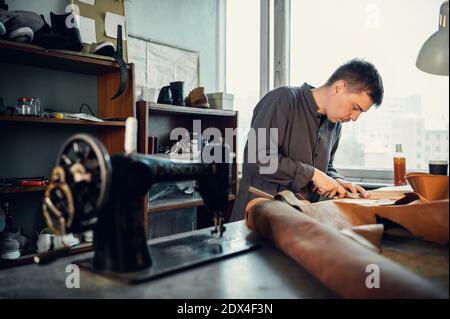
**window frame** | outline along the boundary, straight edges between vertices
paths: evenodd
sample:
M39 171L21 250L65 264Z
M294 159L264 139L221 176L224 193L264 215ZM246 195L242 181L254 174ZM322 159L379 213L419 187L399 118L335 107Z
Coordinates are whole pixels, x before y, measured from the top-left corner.
M389 170L383 169L358 169L339 166L334 167L344 176L350 181L356 182L363 186L375 187L388 186L392 186L394 180L393 173L393 169ZM277 1L284 1L289 2L289 17L281 15L275 15L275 19L289 19L289 21L283 21L279 23L284 24L288 23L289 31L291 27L290 22L290 13L291 15L290 6L290 0L274 0ZM290 49L287 55L288 55L286 63L287 65L287 69L290 70ZM429 172L425 170L414 169L414 172ZM290 37L289 37L288 43L292 42ZM275 33L275 37L278 35Z
M290 84L290 46L291 38L290 33L291 23L291 0L261 0L260 13L261 17L260 28L260 99L272 89L281 86ZM370 188L393 185L393 170L379 169L358 169L338 166L336 169L349 180ZM219 60L222 65L226 65L226 55L219 51L226 51L226 47L221 48L218 45L218 58L221 53L224 59ZM220 38L225 39L226 25L226 18L225 21L219 22L224 24L222 32L218 32ZM223 10L226 12L226 5L219 5L219 16L224 16ZM271 13L274 18L273 25L273 38L271 38ZM225 84L226 91L226 72L219 75ZM424 170L420 170L416 169L415 172L427 172ZM273 55L271 55L271 45L273 45ZM218 0L220 3L226 0Z

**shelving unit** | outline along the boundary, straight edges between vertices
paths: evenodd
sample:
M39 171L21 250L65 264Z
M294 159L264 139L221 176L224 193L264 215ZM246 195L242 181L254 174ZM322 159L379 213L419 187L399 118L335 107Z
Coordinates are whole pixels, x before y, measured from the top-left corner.
M138 152L145 154L149 154L149 144L148 140L149 136L157 136L159 145L171 145L175 142L170 140L170 132L175 128L182 127L192 133L194 120L201 120L202 131L207 128L212 127L219 129L224 137L225 135L225 129L230 128L234 130L237 126L238 113L234 111L187 107L145 102L137 102L138 131L139 137ZM176 198L171 200L159 200L154 203L150 203L147 214L144 217L148 226L150 216L155 214L168 213L175 210L180 210L190 208L197 208L197 223L203 227L212 226L212 222L205 209L203 200L200 198ZM235 159L232 165L231 189L228 207L224 213L226 221L229 220L236 196L237 188L237 165ZM232 148L232 152L236 153L237 146L236 145L237 139L234 135ZM142 205L147 209L147 201Z
M126 118L136 115L136 106L134 92L134 64L127 64L128 76L128 82L124 93L115 100L111 100L119 86L120 76L120 66L111 58L82 53L56 50L47 50L35 45L23 44L4 40L0 40L0 63L29 66L67 72L67 79L74 73L90 75L96 77L97 87L97 117L106 120L102 122L97 122L69 119L56 120L48 118L0 115L0 125L8 128L8 139L14 139L16 130L20 130L24 127L33 127L32 134L38 134L42 128L51 129L55 128L55 132L62 132L61 130L75 131L82 132L87 130L95 133L110 154L124 151L125 127ZM13 203L20 198L21 194L42 192L46 190L46 186L40 187L0 188L0 199L7 198ZM17 265L33 262L34 253L12 261L6 261L0 260L0 269ZM82 246L74 247L73 253L81 252L92 249L92 245ZM54 161L58 153L53 154L46 154L45 158ZM3 159L10 153L0 149ZM31 159L39 154L31 153L26 155ZM50 172L43 172L39 175L47 176ZM7 160L14 162L14 157ZM17 147L24 146L17 143ZM77 113L75 108L72 112Z

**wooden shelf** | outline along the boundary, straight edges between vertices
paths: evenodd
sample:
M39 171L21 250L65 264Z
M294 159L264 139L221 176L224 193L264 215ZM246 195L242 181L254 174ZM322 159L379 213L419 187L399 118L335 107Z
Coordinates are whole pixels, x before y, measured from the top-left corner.
M174 200L169 200L167 201L163 204L154 205L149 207L148 212L149 213L157 213L178 209L190 208L197 207L205 205L202 199L176 199ZM229 195L229 201L233 201L236 199L236 195Z
M105 74L119 71L120 67L112 58L77 52L58 50L47 50L39 46L14 42L5 40L0 40L0 62L26 65L72 72L96 75Z
M34 254L27 254L22 256L15 260L4 260L0 259L0 269L4 269L23 265L34 263L34 257L38 255L37 253L32 253ZM71 248L70 252L67 254L70 255L92 251L94 248L93 244L84 242Z
M63 125L75 125L89 127L87 126L96 127L126 127L126 121L113 121L97 122L81 120L69 119L65 119L59 120L50 118L34 117L20 116L16 116L0 115L0 122L9 122L32 123L42 124Z
M47 190L48 186L37 186L33 187L0 187L0 194L8 194L17 193L36 192L42 192L46 190Z
M226 116L232 117L236 115L236 111L226 110L222 110L203 108L199 108L183 106L170 105L166 104L161 104L150 102L148 102L150 112L169 113L187 114L200 115Z

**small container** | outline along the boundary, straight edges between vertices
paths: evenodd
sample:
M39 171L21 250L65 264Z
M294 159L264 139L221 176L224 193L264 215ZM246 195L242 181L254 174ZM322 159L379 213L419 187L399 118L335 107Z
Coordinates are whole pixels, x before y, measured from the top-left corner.
M395 152L393 160L394 164L394 185L397 186L402 186L407 184L406 179L406 158L403 152L402 145L403 144L396 144L396 152Z
M32 115L32 109L33 99L31 98L18 98L16 108L19 115Z
M42 104L40 98L33 98L32 103L32 114L36 116L40 116L43 112L42 108Z
M429 163L429 173L433 175L440 175L447 176L448 174L448 161L446 160L430 160Z
M210 103L210 108L214 109L225 110L233 110L234 105L234 95L232 94L220 92L219 93L215 93L207 94L209 105Z

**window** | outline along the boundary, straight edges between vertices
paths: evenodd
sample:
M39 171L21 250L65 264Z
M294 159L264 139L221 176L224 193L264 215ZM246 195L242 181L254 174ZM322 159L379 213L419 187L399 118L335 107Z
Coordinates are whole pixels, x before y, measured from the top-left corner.
M346 0L340 1L318 0L314 1L300 0L292 0L291 5L291 60L290 71L291 85L301 85L304 81L315 86L321 86L336 68L344 62L355 57L363 58L375 64L383 77L385 92L385 98L381 107L362 115L357 122L343 125L342 137L336 158L335 165L342 168L359 169L392 169L392 157L396 144L402 144L407 157L408 168L425 170L430 156L428 148L424 149L426 143L419 143L418 140L428 140L440 145L448 145L449 101L449 78L425 73L416 68L415 63L420 47L430 35L437 30L439 11L442 0L376 0ZM445 142L436 138L432 131L439 131L438 136L446 137ZM448 161L448 152L443 159Z
M242 152L246 142L248 129L249 129L254 108L260 99L260 0L227 0L226 39L226 90L234 95L234 101L235 109L239 111L238 154L238 161L241 162L242 158Z

